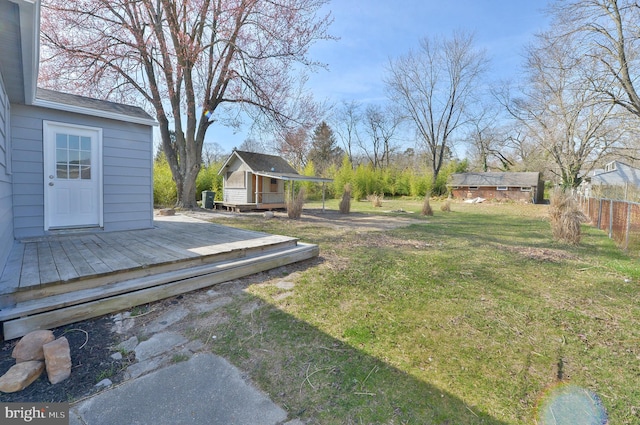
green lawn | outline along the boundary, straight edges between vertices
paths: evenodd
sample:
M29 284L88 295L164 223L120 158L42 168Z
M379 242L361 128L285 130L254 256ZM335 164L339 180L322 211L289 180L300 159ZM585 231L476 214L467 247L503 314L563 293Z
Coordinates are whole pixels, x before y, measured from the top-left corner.
M421 202L408 200L386 200L381 209L360 201L352 204L352 211L416 218L417 222L409 226L377 232L323 226L315 221L251 218L222 223L299 237L320 245L322 260L307 263L293 277L274 276L248 287L245 295L227 309L231 320L208 329L196 329L193 336L220 335L210 348L238 365L294 417L320 424L535 424L536 407L546 390L561 380L589 388L598 394L607 410L611 424L640 424L640 270L637 253L631 256L618 250L604 233L584 225L583 241L578 248L553 242L545 206L506 204L452 204L452 212L440 212L440 202L433 202L434 217L388 212L393 210L420 211ZM248 316L239 314L244 305L258 302L259 307ZM295 283L294 289L275 285L283 279ZM328 208L337 209L337 201L329 201Z

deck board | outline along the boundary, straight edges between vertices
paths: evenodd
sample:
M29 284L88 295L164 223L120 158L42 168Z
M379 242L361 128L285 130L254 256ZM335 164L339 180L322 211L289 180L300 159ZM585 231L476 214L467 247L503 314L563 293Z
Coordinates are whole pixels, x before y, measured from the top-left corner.
M49 242L49 246L53 257L59 280L66 281L73 279L80 277L79 276L74 263L63 249L61 241L54 240Z
M90 250L89 245L93 244L93 242L80 239L70 239L72 244L76 249L76 251L81 257L76 256L70 258L77 258L78 263L81 263L80 257L91 267L91 271L81 274L84 276L95 274L107 273L113 270L103 262L93 251L99 251L99 249Z
M15 242L11 250L5 266L4 273L0 277L0 295L3 294L11 293L19 288L20 278L22 271L22 264L25 246L21 243Z
M37 244L29 243L31 244L24 244L23 255L19 260L22 264L21 272L19 280L19 287L28 286L41 284L40 277Z

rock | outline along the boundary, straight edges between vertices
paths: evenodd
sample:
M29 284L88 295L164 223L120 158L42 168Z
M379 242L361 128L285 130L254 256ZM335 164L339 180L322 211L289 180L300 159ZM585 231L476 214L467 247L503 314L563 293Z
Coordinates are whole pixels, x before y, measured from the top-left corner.
M108 378L99 382L94 386L98 388L105 387L109 387L114 383L109 379Z
M160 209L158 212L159 215L166 216L174 216L175 214L175 209L169 208L165 208L167 209Z
M46 368L48 377L51 384L56 384L63 381L69 377L71 373L71 360L70 349L68 341L64 336L43 346Z
M276 285L277 288L281 289L290 290L294 288L295 287L295 283L291 281L287 280L280 280Z
M137 345L138 345L139 341L137 337L133 336L127 340L117 345L116 347L118 350L122 350L128 353L134 350Z
M266 211L265 213L264 211L264 218L267 219L271 219L275 217L275 216L274 212L270 211Z
M127 312L123 313L119 313L113 316L114 324L111 331L120 334L125 334L134 327L135 323L135 318L131 316L131 312Z
M115 352L117 353L114 353L109 357L116 361L119 361L123 359L123 355L119 352Z
M46 330L38 330L29 333L22 338L16 345L12 353L12 357L15 358L17 363L35 360L44 360L43 345L55 340L55 337L52 331Z
M42 373L45 367L44 361L25 361L15 365L7 371L7 373L0 378L0 392L9 393L17 392L24 389L37 379Z
M178 322L189 315L189 310L181 306L177 306L179 307L171 308L150 323L145 326L144 331L145 334L154 334L160 332L164 330L168 327Z

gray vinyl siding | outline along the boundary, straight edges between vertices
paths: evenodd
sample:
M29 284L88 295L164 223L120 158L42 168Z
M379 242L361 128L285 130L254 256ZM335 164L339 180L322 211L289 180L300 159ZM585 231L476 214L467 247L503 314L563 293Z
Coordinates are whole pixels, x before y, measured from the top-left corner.
M1 276L13 242L13 222L12 199L11 172L10 161L11 163L9 116L9 100L5 91L2 77L0 74L0 274Z
M15 222L14 229L16 238L34 237L44 235L43 121L48 121L102 128L103 205L104 231L112 231L148 228L153 227L152 170L152 127L144 125L124 122L32 106L16 105L12 108L11 121L14 144L13 149L13 167L14 207Z

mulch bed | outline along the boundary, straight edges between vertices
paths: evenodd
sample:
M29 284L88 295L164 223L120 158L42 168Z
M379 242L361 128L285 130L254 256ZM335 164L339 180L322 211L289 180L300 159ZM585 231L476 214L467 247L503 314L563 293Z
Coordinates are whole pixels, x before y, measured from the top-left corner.
M64 381L55 385L50 384L45 371L36 381L22 391L14 393L0 393L0 402L70 402L80 399L97 391L96 384L107 377L115 384L122 380L123 371L133 359L127 356L120 360L115 360L110 356L115 353L109 348L119 343L116 339L118 335L112 332L113 320L106 316L101 318L79 322L52 330L56 338L64 336L68 339L71 351L72 369L71 376ZM15 360L10 356L19 339L0 342L0 375L4 374L15 364Z

